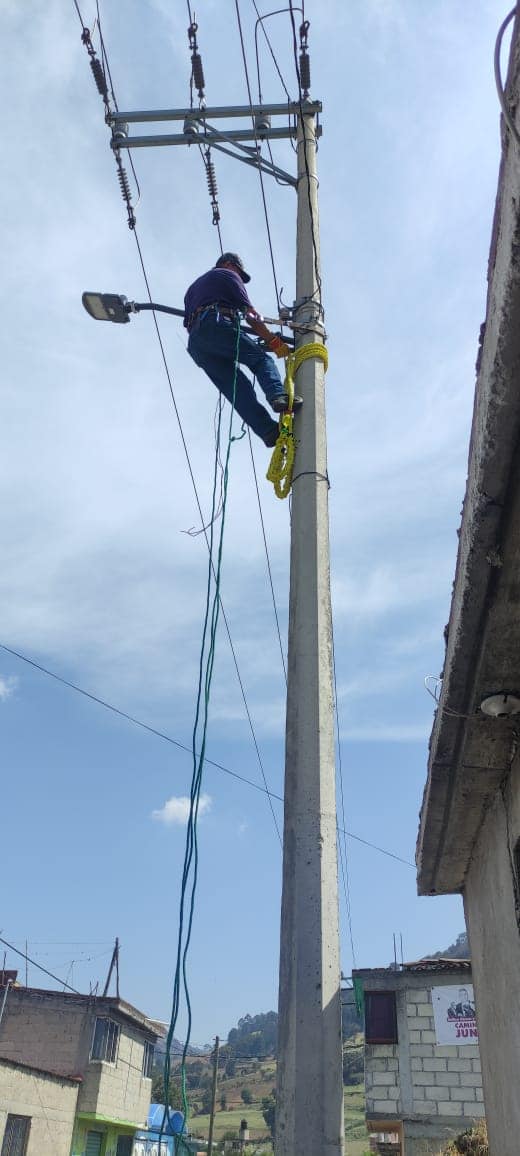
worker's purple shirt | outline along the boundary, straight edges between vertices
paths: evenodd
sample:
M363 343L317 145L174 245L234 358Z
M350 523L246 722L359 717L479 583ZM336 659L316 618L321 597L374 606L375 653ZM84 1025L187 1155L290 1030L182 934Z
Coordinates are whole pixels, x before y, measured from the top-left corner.
M199 309L206 305L217 303L232 308L245 311L253 307L240 276L231 269L219 268L213 268L208 272L202 275L188 288L184 300L185 309L184 326L188 328L188 319Z

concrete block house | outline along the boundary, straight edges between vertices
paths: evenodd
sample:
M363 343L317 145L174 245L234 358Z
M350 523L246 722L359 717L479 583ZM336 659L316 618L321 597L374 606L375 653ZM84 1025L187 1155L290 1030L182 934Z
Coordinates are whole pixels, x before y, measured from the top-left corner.
M19 987L15 985L0 991L0 1004L3 1008L0 1030L0 1156L131 1156L135 1131L146 1126L151 1094L151 1074L156 1033L145 1015L121 999Z
M476 1026L470 962L457 960L424 960L394 968L355 970L353 976L359 1006L363 1008L365 1028L365 1088L367 1125L373 1151L398 1156L437 1156L442 1145L484 1115L478 1034Z
M520 1060L520 409L520 182L519 159L520 93L520 9L516 7L505 96L510 128L502 119L502 155L489 258L486 317L481 332L467 477L442 677L437 686L437 708L432 732L417 846L418 888L420 895L462 894L471 950L479 1028L487 1127L491 1156L517 1156L520 1149L520 1098L517 1082Z

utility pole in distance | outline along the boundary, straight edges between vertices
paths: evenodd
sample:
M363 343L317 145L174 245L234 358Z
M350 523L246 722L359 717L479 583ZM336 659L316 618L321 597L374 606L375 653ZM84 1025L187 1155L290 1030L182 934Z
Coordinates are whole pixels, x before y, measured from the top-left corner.
M324 370L320 359L304 360L298 372L298 389L305 401L297 419L297 447L292 494L291 547L282 900L280 962L277 1100L275 1156L339 1156L344 1146L337 866L331 615ZM316 117L303 111L298 120L298 198L295 320L307 330L297 345L323 340L316 161Z
M305 402L294 423L297 442L292 500L291 560L285 784L284 848L279 1007L278 1076L275 1147L277 1156L341 1156L343 1149L343 1106L333 710L327 466L323 363L314 356L300 365L297 384ZM284 104L108 113L106 118L112 130L112 144L119 167L121 149L200 144L222 152L298 190L296 300L293 315L297 346L323 341L316 163L316 138L322 133L317 118L322 105L306 98ZM261 156L260 142L297 136L298 178ZM183 121L183 133L129 135L129 125ZM211 121L252 117L252 128L215 128ZM272 117L288 117L297 123L271 128ZM129 213L132 217L124 170L118 170Z
M209 1126L207 1156L212 1156L213 1144L214 1118L215 1118L218 1070L219 1054L219 1036L217 1035L215 1041L215 1046L213 1058L213 1067L212 1090L211 1108Z

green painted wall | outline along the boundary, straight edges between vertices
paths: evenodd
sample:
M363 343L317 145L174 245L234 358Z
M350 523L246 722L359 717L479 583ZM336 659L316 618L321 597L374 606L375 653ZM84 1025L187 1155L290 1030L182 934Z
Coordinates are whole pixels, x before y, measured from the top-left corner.
M102 1132L104 1136L101 1152L101 1156L116 1156L117 1150L117 1144L119 1136L133 1136L137 1126L116 1122L93 1116L88 1119L76 1119L71 1149L71 1156L85 1156L85 1152L87 1140L87 1133L91 1131Z

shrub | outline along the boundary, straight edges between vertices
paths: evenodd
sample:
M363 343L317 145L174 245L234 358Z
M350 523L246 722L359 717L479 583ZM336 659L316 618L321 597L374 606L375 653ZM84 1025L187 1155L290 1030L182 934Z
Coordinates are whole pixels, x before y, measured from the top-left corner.
M489 1156L489 1149L486 1124L484 1119L473 1127L465 1131L449 1143L444 1152L444 1156Z

